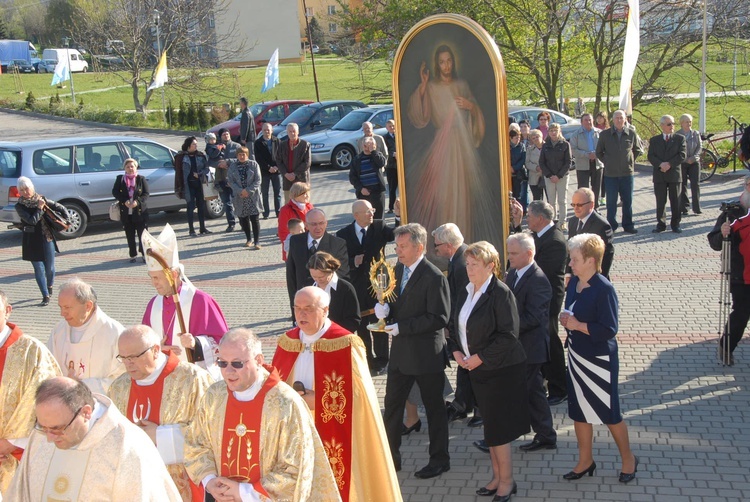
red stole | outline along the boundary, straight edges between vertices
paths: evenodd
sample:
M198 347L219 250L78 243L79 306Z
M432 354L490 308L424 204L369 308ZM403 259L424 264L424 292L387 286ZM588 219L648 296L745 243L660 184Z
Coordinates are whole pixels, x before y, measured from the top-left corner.
M325 350L318 349L314 353L315 381L314 388L316 399L314 414L316 428L321 438L342 498L344 502L349 500L352 453L352 431L353 393L351 344L339 349ZM286 381L293 377L293 371L299 352L283 349L280 343L274 356L273 366L277 368L281 377ZM330 327L319 341L332 341L352 334L333 322ZM286 333L287 338L300 342L300 329L296 328Z
M237 400L231 391L227 390L228 396L223 427L221 457L220 475L236 481L250 483L256 491L267 497L270 497L261 484L260 461L260 431L262 424L262 410L267 393L281 381L276 370L270 366L264 365L270 374L255 398L247 402Z
M23 335L22 330L12 323L6 322L11 331L3 346L0 349L0 383L2 383L4 368L8 349ZM24 450L20 448L17 448L10 453L16 458L16 460L20 462Z

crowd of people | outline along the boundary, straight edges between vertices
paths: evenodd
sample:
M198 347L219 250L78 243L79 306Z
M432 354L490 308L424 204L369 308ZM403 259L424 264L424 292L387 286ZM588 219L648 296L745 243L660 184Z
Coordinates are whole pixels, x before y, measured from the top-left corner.
M597 129L600 116L583 115L581 130L567 142L558 126L540 113L538 130L519 123L510 133L514 195L506 267L493 243L465 243L460 229L448 221L430 230L417 223L399 224L400 206L386 171L397 168L394 121L383 138L367 127L348 177L356 193L351 223L332 234L325 211L310 202L310 147L291 123L282 142L265 125L261 137L246 134L238 145L225 130L208 139L204 154L193 137L187 138L176 162L176 190L188 203L189 235L195 235L192 212L198 207L200 233L207 233L201 208L208 167L216 168L215 184L227 206L227 232L239 221L249 247L259 249L259 217L269 218L272 188L293 327L279 339L270 365L264 358L259 338L248 328L230 328L217 301L192 283L180 261L176 234L169 224L157 237L148 231L148 185L131 158L113 187L132 262L141 253L156 294L145 304L141 324L127 327L105 314L91 285L75 277L57 288L61 318L45 346L8 321L13 309L6 293L0 293L0 492L8 500L75 499L89 489L109 500L265 500L402 500L396 473L402 469L401 437L421 429L417 405L424 406L429 439L428 462L413 475L428 480L451 470L449 423L464 418L485 432L475 446L490 456L491 478L475 491L498 502L508 501L520 488L514 479L511 442L533 430L533 439L518 446L521 455L558 448L551 408L566 401L578 444L578 458L563 478L572 481L596 472L593 425L606 424L621 454L620 483L635 480L640 459L632 452L618 394L618 297L609 275L614 259L617 199L622 198L622 229L635 234L632 218L633 168L642 143L622 111L616 111L611 128ZM652 138L648 157L654 169L658 232L667 228L664 213L667 196L672 204L671 230L678 232L684 204L683 171L691 182L698 157L688 115L681 120L683 134L675 133L673 117L661 118L662 135ZM749 176L737 210L725 210L708 238L714 250L730 245L733 307L718 354L729 361L748 321ZM36 193L29 179L20 179L17 210L24 224L23 259L31 262L46 306L54 284L54 232L44 214L58 205ZM379 297L371 292L370 264L395 242L392 296ZM447 276L427 258L428 229L437 255L448 260ZM567 219L567 189L573 158L578 185L571 198L574 215ZM386 375L384 411L381 415L372 377ZM455 400L445 403L450 390L445 371L453 360L457 368ZM607 216L598 213L603 182ZM385 221L386 207L396 215L395 226ZM692 192L694 212L700 212L697 189Z

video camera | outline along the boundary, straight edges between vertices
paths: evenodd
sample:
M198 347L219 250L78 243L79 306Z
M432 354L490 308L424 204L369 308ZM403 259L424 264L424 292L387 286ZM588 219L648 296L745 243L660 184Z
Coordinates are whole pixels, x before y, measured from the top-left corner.
M732 222L737 219L747 214L747 210L741 205L739 201L726 201L722 203L720 209L722 213L726 215L727 221Z

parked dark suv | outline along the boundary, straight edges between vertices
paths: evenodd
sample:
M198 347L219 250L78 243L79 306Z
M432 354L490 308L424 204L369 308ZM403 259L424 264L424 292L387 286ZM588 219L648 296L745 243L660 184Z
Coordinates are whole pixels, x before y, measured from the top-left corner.
M353 110L366 107L361 101L339 100L313 103L299 108L278 125L274 127L273 133L280 139L286 138L286 126L290 123L297 123L299 127L299 132L300 136L329 129L333 127L336 123Z

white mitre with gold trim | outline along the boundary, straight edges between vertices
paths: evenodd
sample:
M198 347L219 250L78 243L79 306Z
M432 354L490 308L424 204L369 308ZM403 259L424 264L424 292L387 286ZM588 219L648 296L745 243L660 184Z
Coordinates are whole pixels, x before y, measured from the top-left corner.
M170 225L166 224L165 228L161 232L158 237L154 237L147 229L143 231L141 237L141 241L144 251L146 262L149 272L156 271L164 270L159 262L149 255L148 251L151 250L162 257L165 261L170 269L174 269L180 266L179 258L176 234Z

